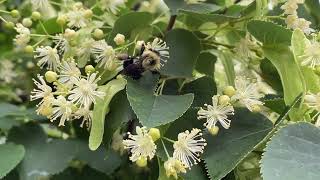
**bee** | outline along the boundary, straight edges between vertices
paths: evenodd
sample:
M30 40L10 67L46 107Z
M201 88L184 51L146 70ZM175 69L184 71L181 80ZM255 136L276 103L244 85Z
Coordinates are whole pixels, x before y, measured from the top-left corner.
M147 49L143 44L141 48L139 54L135 56L130 56L126 54L124 54L118 55L118 59L123 61L123 67L122 74L132 77L134 79L139 79L145 71L150 71L154 73L158 73L162 65L161 62L161 58L159 52L156 51L151 49Z

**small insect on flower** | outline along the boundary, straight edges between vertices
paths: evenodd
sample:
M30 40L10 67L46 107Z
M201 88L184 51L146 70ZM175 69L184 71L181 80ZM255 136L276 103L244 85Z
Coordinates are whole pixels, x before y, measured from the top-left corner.
M178 140L174 142L173 148L174 147L173 159L174 158L180 161L187 167L190 169L192 165L196 164L200 161L199 157L201 153L203 153L204 148L207 144L204 138L202 138L202 134L200 129L192 129L191 131L185 130L187 131L178 134Z
M178 174L181 173L186 173L186 168L184 164L180 161L172 157L171 157L164 163L164 167L166 171L166 175L169 179L170 176L172 176L176 179L178 178Z
M257 105L263 105L264 103L258 100L264 96L258 92L258 87L257 83L253 83L244 77L240 76L241 77L236 77L235 84L236 90L236 94L233 96L231 98L232 101L238 101L243 105L247 107L250 111L253 111L253 107Z
M97 73L93 73L88 75L86 79L82 78L72 78L71 80L75 86L70 92L70 94L68 98L72 102L76 104L78 104L82 107L89 107L91 104L96 102L96 98L103 98L105 95L105 93L97 90L98 87L97 82L100 80L99 76L97 79Z
M159 57L160 55L160 65L157 66L163 66L167 61L169 57L169 48L166 43L162 40L158 38L156 38L151 42L153 43L148 42L145 47L146 50L149 50L155 52Z
M42 68L46 65L47 65L47 69L49 69L54 71L58 70L57 69L60 65L61 64L57 49L53 48L52 48L49 46L44 46L46 47L41 46L41 47L36 48L36 55L33 57L36 58L40 58L40 59L37 64L39 66Z
M152 138L148 133L148 131L146 127L141 127L141 129L138 125L136 128L136 135L133 135L129 133L128 139L124 140L123 139L124 148L126 149L130 149L130 151L132 154L130 158L131 161L133 162L137 161L140 157L152 159L154 156L157 148Z
M72 102L66 100L66 98L62 96L58 96L57 99L54 100L52 104L53 105L52 114L50 121L52 122L59 118L60 118L59 126L65 126L65 121L68 121L72 119L73 114L73 110L75 106L74 105Z
M228 115L234 115L234 110L232 105L228 104L219 104L219 97L220 96L216 95L212 97L212 105L204 104L205 107L200 109L198 112L198 119L206 119L206 121L203 125L209 129L210 129L216 126L217 121L218 122L226 129L228 129L230 126L231 120L228 119Z

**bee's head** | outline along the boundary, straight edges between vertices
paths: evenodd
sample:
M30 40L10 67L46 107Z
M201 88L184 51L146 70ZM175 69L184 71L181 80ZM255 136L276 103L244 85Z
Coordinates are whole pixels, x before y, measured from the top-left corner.
M142 55L141 58L142 66L145 70L156 71L160 70L161 66L161 61L160 57L157 53L150 50L145 50Z

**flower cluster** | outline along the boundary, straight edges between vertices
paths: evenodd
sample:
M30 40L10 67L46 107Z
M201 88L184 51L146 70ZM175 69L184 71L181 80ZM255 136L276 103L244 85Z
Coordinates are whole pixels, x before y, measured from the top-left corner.
M251 111L256 112L260 111L260 106L264 105L260 100L263 96L258 90L258 85L241 76L236 78L235 83L235 88L231 86L227 86L224 90L224 95L216 95L212 97L212 105L204 104L204 107L198 111L198 120L207 119L204 125L208 130L213 135L217 134L219 129L216 125L219 122L223 128L228 129L231 124L231 120L227 117L234 114L234 110L233 106L237 103L247 107Z
M306 46L304 50L304 54L301 56L299 57L303 60L301 60L301 65L303 66L307 66L313 69L319 66L320 64L320 44L317 40L313 40L310 42L306 42Z
M310 108L311 108L312 111L316 111L317 112L313 115L312 119L315 119L316 118L315 122L315 126L320 127L320 115L319 117L320 111L320 93L315 94L313 93L307 93L309 94L305 95L304 99L304 103Z
M286 23L289 28L296 29L301 29L304 33L309 34L314 31L313 29L309 27L311 24L312 23L308 21L303 18L299 18L297 13L298 5L299 4L303 4L304 2L304 0L288 0L286 3L281 6L281 9L283 9L285 14L287 15L286 19Z
M200 161L199 155L203 152L205 145L206 147L206 142L204 138L202 138L202 134L200 129L193 129L190 131L187 130L178 134L178 140L176 141L171 140L164 137L163 138L173 143L174 152L173 153L173 157L169 155L165 146L163 142L162 142L167 155L168 159L164 164L164 167L166 171L166 175L169 177L172 176L177 179L177 174L182 173L186 173L186 168L191 168L195 164ZM136 135L132 135L131 133L128 133L128 139L123 140L124 148L129 149L131 153L130 160L137 163L138 166L143 167L147 165L147 159L151 160L155 155L157 147L154 142L160 138L160 132L157 128L152 128L148 131L146 127L142 127L136 126Z

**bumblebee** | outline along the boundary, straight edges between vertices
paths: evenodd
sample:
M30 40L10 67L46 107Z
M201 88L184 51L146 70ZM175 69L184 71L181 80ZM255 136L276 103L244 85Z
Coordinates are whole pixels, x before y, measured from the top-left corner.
M133 56L133 57L126 54L118 55L118 59L123 61L123 67L122 74L132 77L134 79L139 79L145 71L150 71L154 73L158 73L162 65L161 62L161 58L158 52L150 49L146 49L144 45L141 48L140 52L137 56Z

